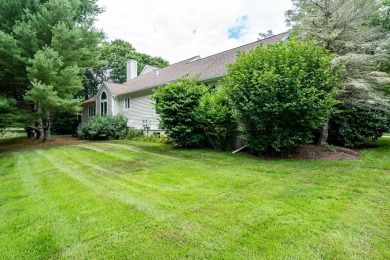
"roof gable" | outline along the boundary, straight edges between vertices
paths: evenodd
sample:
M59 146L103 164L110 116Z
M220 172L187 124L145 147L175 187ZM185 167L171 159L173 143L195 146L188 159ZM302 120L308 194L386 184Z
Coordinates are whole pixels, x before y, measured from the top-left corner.
M140 75L142 75L149 72L159 69L158 67L153 66L149 65L145 65L145 66L141 72Z

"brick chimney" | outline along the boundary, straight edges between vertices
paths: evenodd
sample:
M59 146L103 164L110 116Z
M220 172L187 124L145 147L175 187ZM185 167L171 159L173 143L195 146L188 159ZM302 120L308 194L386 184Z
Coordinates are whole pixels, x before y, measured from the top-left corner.
M136 77L137 77L137 61L132 59L130 59L127 63L127 81L128 81Z

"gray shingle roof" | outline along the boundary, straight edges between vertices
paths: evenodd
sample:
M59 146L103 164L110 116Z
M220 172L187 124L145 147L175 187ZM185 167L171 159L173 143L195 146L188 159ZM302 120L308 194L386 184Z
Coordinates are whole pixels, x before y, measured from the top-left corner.
M166 84L166 83L174 81L179 78L187 76L192 77L198 76L200 81L203 81L218 78L224 76L227 70L226 65L236 62L237 56L237 52L240 51L247 52L255 48L260 44L264 46L278 42L288 35L288 31L265 39L248 44L213 55L203 58L196 56L171 65L167 67L149 72L132 79L122 84L118 84L109 82L104 82L104 83L114 95L121 95L148 89Z
M87 104L85 103L95 102L96 101L96 97L92 97L88 99L83 101L81 104Z

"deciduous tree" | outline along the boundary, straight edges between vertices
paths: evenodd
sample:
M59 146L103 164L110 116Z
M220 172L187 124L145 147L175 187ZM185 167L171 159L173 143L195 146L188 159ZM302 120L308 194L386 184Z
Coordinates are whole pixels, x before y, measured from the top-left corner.
M109 71L107 79L114 82L121 83L125 82L127 80L126 75L126 69L128 59L133 59L137 60L138 64L138 74L141 72L145 65L150 65L161 68L170 64L165 60L160 57L153 57L149 55L137 52L135 48L128 42L123 40L117 39L111 42L104 42L101 47L101 54L102 52L101 60L106 64L101 69L105 71Z
M264 48L260 46L246 54L242 52L235 63L228 66L228 72L223 83L233 108L243 135L248 147L253 151L260 154L286 154L291 153L296 144L309 142L312 137L312 133L331 112L335 103L336 86L338 82L338 73L332 69L331 62L333 58L324 48L316 46L313 42L301 43L291 41L286 44L282 42L272 45L268 45Z
M332 53L336 55L333 61L335 65L343 66L346 70L344 84L339 86L339 99L343 102L356 106L379 106L386 107L388 102L378 90L387 80L387 74L378 70L378 63L389 59L388 51L385 51L385 47L389 40L389 34L380 23L373 23L380 13L380 8L384 6L376 0L293 0L294 8L286 12L287 22L292 25L293 35L304 41L309 39L316 40L319 45L323 46ZM328 117L323 127L319 142L320 146L326 144L328 128Z

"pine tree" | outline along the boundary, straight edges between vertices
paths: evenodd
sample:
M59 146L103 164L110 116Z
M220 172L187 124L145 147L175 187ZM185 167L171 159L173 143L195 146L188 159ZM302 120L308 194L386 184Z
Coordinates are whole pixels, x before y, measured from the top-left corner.
M54 117L58 112L65 111L77 113L79 109L79 100L73 98L82 87L82 76L88 68L96 66L99 62L98 45L103 37L101 32L95 29L93 25L95 16L102 11L96 4L97 0L30 0L16 1L0 0L0 21L5 21L0 27L0 79L1 94L6 97L16 99L25 113L37 122L29 127L35 129L40 136L43 132L44 141L50 140L50 127Z

